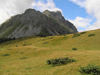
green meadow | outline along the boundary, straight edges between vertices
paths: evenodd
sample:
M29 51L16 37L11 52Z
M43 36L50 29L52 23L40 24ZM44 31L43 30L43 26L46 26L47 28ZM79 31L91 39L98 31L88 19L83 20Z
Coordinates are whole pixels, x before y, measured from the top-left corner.
M100 64L100 29L91 31L83 32L82 32L74 34L70 34L55 36L41 37L33 36L21 38L14 40L2 43L0 43L0 75L82 75L79 71L80 67L83 67L89 64L93 64L99 66ZM77 61L75 62L74 62L62 65L56 66L49 65L47 64L47 60L52 59L58 58L62 58L64 57L68 57ZM76 50L72 49L75 48L76 48Z

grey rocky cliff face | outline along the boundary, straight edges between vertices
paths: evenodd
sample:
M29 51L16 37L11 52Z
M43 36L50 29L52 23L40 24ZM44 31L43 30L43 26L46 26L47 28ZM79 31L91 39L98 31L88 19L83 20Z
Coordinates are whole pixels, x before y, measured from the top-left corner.
M45 11L42 13L49 17L53 17L52 18L57 20L62 23L65 27L69 28L72 32L73 33L77 33L78 32L76 28L72 23L67 20L65 20L65 19L62 15L60 11L56 11L54 12L46 10L47 11Z
M42 13L33 9L27 9L23 14L19 14L10 18L10 19L2 24L0 28L0 37L11 37L11 38L13 37L18 38L23 37L36 35L41 36L50 36L55 35L66 34L73 33L73 31L76 32L76 31L72 29L74 29L73 25L72 27L67 25L65 25L61 22L64 21L64 18L59 11L55 13L53 12L50 13L52 14L54 15L51 15L51 18L50 15L49 11L48 14L49 15L44 15L44 13ZM66 21L68 25L69 24L72 25L74 24L70 24L72 23Z

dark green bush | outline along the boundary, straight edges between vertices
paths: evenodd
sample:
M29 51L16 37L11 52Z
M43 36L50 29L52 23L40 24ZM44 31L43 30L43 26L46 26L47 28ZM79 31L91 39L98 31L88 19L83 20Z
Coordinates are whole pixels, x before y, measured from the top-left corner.
M7 42L8 41L15 40L15 37L11 38L0 38L0 43Z
M23 44L23 46L26 46L26 44Z
M77 37L81 35L80 33L74 33L72 38Z
M79 34L85 34L87 32L82 32Z
M72 48L72 50L77 50L77 48Z
M3 54L5 55L1 55L4 56L9 56L11 54Z
M47 63L48 65L51 64L51 60L47 60Z
M89 34L88 37L95 36L95 34Z
M66 64L72 62L76 62L76 60L74 59L70 59L67 57L64 58L60 58L56 59L58 58L54 59L47 60L47 64L49 65L53 65L54 66Z
M79 72L85 74L86 74L99 75L100 75L100 67L94 65L88 64L88 65L84 67L80 67L80 68Z

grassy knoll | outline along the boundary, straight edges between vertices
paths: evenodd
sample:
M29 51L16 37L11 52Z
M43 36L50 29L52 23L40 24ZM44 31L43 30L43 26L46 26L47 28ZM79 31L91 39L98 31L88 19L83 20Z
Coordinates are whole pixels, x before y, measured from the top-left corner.
M66 35L57 36L39 37L32 36L18 39L17 40L9 41L4 43L0 43L0 75L81 75L81 73L77 70L81 67L83 67L89 64L99 65L100 63L100 30L97 30L93 31L89 31L83 34L79 34L81 35L79 36L72 37L74 36L74 34L70 34L65 36ZM63 57L68 57L71 59L75 59L76 61L76 62L65 64L67 65L63 65L52 67L54 66L48 65L46 61L50 59L61 58ZM93 36L89 37L90 34L96 34ZM77 50L72 50L72 48L77 48Z

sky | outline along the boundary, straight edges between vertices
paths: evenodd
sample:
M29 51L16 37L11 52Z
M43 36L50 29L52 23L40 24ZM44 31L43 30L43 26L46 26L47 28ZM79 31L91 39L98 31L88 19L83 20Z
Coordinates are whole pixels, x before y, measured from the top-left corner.
M40 11L42 12L46 10L53 11L61 11L62 15L64 16L66 20L68 20L74 24L78 30L79 32L84 31L92 30L96 29L100 29L100 0L0 0L0 24L1 24L10 18L10 17L15 15L18 14L24 13L25 10L29 8L35 9Z

